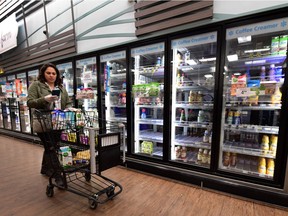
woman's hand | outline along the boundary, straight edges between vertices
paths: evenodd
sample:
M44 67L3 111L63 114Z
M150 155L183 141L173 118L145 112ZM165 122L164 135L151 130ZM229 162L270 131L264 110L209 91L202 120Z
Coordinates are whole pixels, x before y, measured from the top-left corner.
M60 98L56 95L50 95L52 94L45 96L44 98L47 102L51 103L56 101Z

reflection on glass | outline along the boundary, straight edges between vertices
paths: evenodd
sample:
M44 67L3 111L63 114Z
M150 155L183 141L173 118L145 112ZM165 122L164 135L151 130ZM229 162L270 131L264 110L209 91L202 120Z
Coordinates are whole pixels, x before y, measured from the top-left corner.
M225 171L245 175L272 180L274 176L274 170L276 159L278 140L279 124L281 104L281 93L280 89L284 81L284 72L286 65L285 61L287 49L287 33L281 29L273 29L254 31L256 26L267 26L268 24L264 22L250 25L227 29L228 34L227 39L226 56L224 76L223 103L222 124L223 126L221 139L219 168ZM278 27L283 19L273 20L273 23L278 23ZM237 29L252 29L249 32L237 31ZM242 35L231 34L235 31Z
M28 74L28 85L30 86L33 81L37 80L38 75L39 71L37 70L31 70L33 71L29 71Z
M163 154L163 120L164 88L164 76L165 72L164 67L164 43L154 44L135 48L131 50L132 64L132 72L134 72L133 98L134 100L134 120L135 124L134 131L134 153L141 154L145 156L151 156L157 158L162 158Z
M93 111L97 114L97 80L96 61L96 57L91 58L83 59L76 61L76 78L77 92L78 106L82 108L87 111Z
M71 101L73 101L74 91L73 81L74 81L73 75L73 71L72 62L67 62L69 63L65 63L56 65L60 73L60 75L63 80L63 85L67 92Z
M205 167L210 167L212 136L212 128L214 101L215 70L216 62L216 51L217 32L213 32L174 40L171 45L173 62L172 67L172 116L171 139L171 160L182 163Z

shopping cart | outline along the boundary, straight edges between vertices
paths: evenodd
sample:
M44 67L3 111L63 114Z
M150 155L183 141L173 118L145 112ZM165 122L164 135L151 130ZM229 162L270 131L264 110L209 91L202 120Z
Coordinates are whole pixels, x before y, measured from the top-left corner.
M125 134L125 126L122 124L110 123L106 122L105 128L98 128L99 119L94 114L94 112L86 112L82 110L64 111L59 110L51 111L35 110L35 115L41 125L42 133L45 137L44 146L49 148L50 164L53 169L53 173L49 178L49 183L46 189L46 195L53 198L54 192L54 187L66 190L87 198L89 202L90 208L95 209L99 203L102 204L111 199L122 192L122 186L118 183L102 175L101 172L112 167L119 165L121 161L120 146ZM54 179L60 173L63 180L63 185L59 186ZM122 159L125 160L125 155Z

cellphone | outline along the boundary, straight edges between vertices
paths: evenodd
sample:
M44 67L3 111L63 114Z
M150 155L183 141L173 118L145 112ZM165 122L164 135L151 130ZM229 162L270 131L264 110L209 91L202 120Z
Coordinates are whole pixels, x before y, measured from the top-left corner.
M52 90L52 95L60 96L60 89L54 89L56 90Z

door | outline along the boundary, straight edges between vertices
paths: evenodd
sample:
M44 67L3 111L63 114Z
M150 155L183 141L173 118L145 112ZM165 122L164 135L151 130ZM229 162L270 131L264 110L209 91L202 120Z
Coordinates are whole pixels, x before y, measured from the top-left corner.
M213 127L214 91L215 83L215 79L217 43L217 32L211 32L172 40L171 45L172 52L171 53L173 61L172 66L172 97L171 144L171 152L170 159L174 162L209 168L211 159L211 151Z
M131 72L133 73L134 83L132 87L134 111L134 146L133 153L155 158L162 159L163 155L163 127L164 95L164 77L166 73L164 67L164 42L156 43L131 49L131 66L132 64Z
M276 149L287 144L279 142L279 127L281 120L282 96L281 89L285 79L287 44L287 18L278 19L229 28L226 31L226 50L225 57L223 95L222 131L220 144L219 169L223 171L248 177L260 179L268 181L273 181L275 176L274 173L276 165L280 168L281 159L278 157L281 152Z

